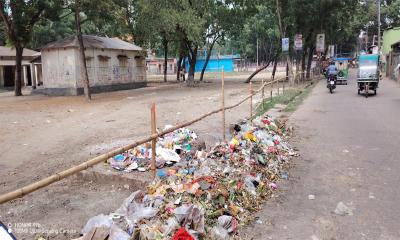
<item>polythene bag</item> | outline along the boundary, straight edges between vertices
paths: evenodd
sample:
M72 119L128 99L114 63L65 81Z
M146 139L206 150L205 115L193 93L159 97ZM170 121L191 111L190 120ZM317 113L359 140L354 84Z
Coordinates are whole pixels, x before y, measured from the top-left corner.
M94 228L98 228L102 227L106 228L110 228L113 223L112 219L107 215L101 214L100 214L89 219L85 226L82 230L82 234L84 235L88 233Z
M229 235L228 231L224 228L220 226L216 226L211 229L211 236L210 236L212 240L229 240Z
M111 226L109 240L130 240L131 237L130 236L127 232L124 231L116 225L114 224Z
M161 158L166 161L173 162L179 162L181 159L179 155L174 151L166 148L157 148L156 153L157 151L157 155L160 155Z

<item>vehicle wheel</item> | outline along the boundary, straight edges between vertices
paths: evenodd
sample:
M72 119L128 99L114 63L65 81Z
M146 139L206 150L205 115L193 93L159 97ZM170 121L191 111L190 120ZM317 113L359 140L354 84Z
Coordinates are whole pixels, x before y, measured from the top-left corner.
M358 90L358 94L359 96L361 92L359 88Z
M377 90L374 90L374 95L377 95Z
M333 94L333 89L334 88L330 87L330 93Z

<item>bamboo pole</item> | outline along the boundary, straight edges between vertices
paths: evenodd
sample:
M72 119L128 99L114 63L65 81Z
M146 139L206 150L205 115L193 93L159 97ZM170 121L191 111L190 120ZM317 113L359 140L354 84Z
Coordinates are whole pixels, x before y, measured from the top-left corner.
M151 168L153 176L153 179L155 179L156 175L156 148L157 138L153 138L151 144L152 151L151 162ZM156 134L156 106L154 102L151 107L151 131L152 135Z
M280 92L279 91L279 80L276 85L277 85L277 94L279 97Z
M253 111L253 92L252 87L252 83L251 81L249 85L250 99L250 116L249 120L252 121Z
M262 108L263 112L265 108L264 101L265 103L265 87L263 87L262 90ZM264 86L264 78L262 78L262 86Z
M273 97L273 81L271 81L271 85L270 94L270 101L272 101ZM279 82L279 79L278 80Z
M178 129L189 126L219 112L232 109L242 104L256 94L262 90L262 88L273 83L277 81L276 79L275 81L267 82L257 90L252 92L252 93L237 103L227 107L218 109L207 113L197 118L180 124L170 128L158 133L153 134L147 137L136 141L123 147L118 148L106 153L100 155L76 166L70 168L23 187L7 193L0 196L0 204L2 204L28 194L45 187L51 184L59 181L67 177L89 168L93 166L106 161L110 158L114 156L122 153L128 150L143 144L151 141L156 138L161 137Z
M225 123L225 99L224 82L224 66L222 66L222 71L221 88L221 95L222 111L222 133L223 141L227 140L226 139L225 128L226 128Z

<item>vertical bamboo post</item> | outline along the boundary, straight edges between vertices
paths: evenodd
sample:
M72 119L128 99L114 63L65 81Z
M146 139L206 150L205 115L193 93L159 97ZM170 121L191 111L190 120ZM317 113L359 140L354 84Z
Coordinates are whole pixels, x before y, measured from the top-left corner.
M224 84L224 66L222 66L222 70L221 89L222 95L221 93L222 100L221 98L222 106L222 131L223 141L227 140L226 139L225 128L225 101Z
M250 120L252 123L253 109L253 105L252 107L253 103L253 98L252 94L253 94L252 86L252 82L251 81L249 86L250 98Z
M277 84L277 94L279 97L279 81L280 81L278 77Z
M264 82L264 78L262 78L262 110L264 110L265 106L264 104L265 100L264 102L265 98L265 91Z
M271 83L270 86L271 87L270 92L270 101L272 101L273 95L273 83ZM271 82L274 81L274 78L271 78Z
M153 139L151 143L152 150L151 163L151 169L153 174L153 178L157 177L156 176L156 147L157 139ZM156 134L156 107L155 103L152 103L151 108L151 132L152 134Z

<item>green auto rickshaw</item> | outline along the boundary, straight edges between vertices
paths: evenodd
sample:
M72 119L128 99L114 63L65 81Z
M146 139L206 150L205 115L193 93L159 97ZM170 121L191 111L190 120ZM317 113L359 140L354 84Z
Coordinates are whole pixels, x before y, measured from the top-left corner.
M337 84L340 85L346 85L348 84L349 74L349 60L350 59L342 57L344 58L335 58L335 65L338 70L337 80Z
M359 56L358 61L358 74L357 78L358 88L358 94L362 94L360 93L364 91L365 97L369 96L370 91L373 91L374 95L376 95L380 77L379 62L379 55L375 54L365 54Z

